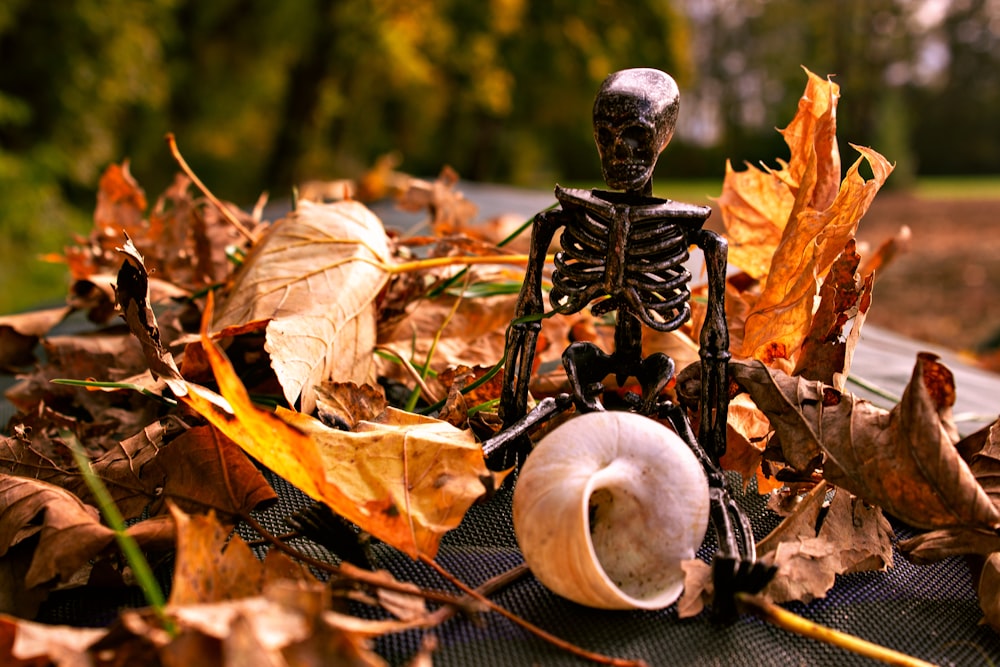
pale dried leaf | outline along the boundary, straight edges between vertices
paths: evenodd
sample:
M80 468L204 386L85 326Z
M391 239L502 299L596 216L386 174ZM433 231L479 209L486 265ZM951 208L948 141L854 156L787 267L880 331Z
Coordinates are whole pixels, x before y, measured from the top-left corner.
M213 324L215 332L260 320L268 320L265 347L288 402L293 405L301 398L301 409L308 414L315 405L314 387L325 380L364 383L370 379L375 335L376 308L374 301L389 278L384 266L390 261L388 243L383 226L374 214L357 201L343 201L325 205L302 201L296 213L276 224L248 256Z
M0 654L0 663L19 665L51 664L57 667L90 667L94 665L87 649L108 632L102 628L82 628L35 623L27 620L0 615L0 647L9 648L9 655ZM26 661L21 663L12 661Z
M712 580L712 566L699 559L690 559L681 562L681 567L684 572L684 589L681 597L677 604L678 617L682 619L695 617L701 613L712 598L713 591Z

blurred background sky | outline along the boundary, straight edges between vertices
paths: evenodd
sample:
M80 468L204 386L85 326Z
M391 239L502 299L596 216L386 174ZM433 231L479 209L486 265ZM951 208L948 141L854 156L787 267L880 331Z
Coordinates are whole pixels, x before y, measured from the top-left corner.
M600 171L589 122L593 96L606 74L625 67L652 66L671 72L681 87L681 124L657 171L657 180L700 178L721 180L727 158L737 165L788 155L776 128L789 122L806 81L801 65L840 84L839 135L846 165L856 159L846 142L872 146L898 165L889 186L903 188L923 176L1000 174L1000 0L635 0L626 4L607 0L289 0L4 0L0 5L0 241L0 313L61 295L66 271L33 260L37 253L59 251L74 232L86 232L101 170L127 157L151 201L168 185L176 169L162 138L173 131L187 159L219 197L250 205L264 189L275 198L287 197L294 182L358 176L380 156L396 151L401 171L431 177L448 163L464 178L550 189L555 182L599 182Z

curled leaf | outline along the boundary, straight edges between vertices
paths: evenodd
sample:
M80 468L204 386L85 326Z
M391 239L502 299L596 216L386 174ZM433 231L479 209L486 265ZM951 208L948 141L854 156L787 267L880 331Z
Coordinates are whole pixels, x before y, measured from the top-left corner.
M959 526L992 530L1000 526L1000 513L955 449L957 434L950 414L954 398L954 383L950 372L932 353L919 354L912 376L899 405L888 412L864 400L824 384L790 376L756 362L732 362L729 375L747 391L772 424L787 462L802 472L821 460L824 477L915 527L932 528Z
M807 70L808 82L796 116L782 133L791 152L790 161L777 170L751 167L739 174L729 165L719 203L730 244L729 261L763 284L763 290L746 315L742 340L734 340L734 355L769 360L779 358L794 360L811 326L815 296L820 282L855 231L874 198L894 167L883 157L871 149L855 146L861 155L838 185L841 165L836 136L836 107L840 89L830 81L824 81ZM862 162L867 162L874 176L868 181L859 174Z

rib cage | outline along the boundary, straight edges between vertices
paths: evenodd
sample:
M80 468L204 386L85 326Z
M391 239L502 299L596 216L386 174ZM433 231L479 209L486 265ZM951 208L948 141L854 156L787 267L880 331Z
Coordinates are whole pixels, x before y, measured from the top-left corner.
M600 297L610 297L594 305L592 312L597 315L624 308L634 314L646 325L658 331L674 331L690 318L690 273L683 265L688 258L688 240L682 228L676 224L664 224L663 219L649 219L638 221L629 229L620 270L609 246L612 231L607 223L588 214L581 214L565 227L560 238L561 251L555 255L555 269L550 300L554 308L566 313L576 313Z

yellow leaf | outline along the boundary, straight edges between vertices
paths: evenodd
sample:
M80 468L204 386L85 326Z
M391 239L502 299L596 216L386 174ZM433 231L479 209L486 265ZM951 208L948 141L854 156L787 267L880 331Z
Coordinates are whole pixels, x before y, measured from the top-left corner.
M393 531L401 531L390 543L412 555L416 553L434 554L441 535L458 526L468 507L486 491L481 478L490 475L484 464L481 448L470 431L457 429L446 422L388 408L380 422L360 422L354 433L333 429L308 416L279 409L279 415L309 435L318 448L326 473L326 479L350 497L373 507L379 504L379 515L373 516L373 521L387 520ZM393 517L400 514L408 525L399 527ZM383 539L375 530L362 526Z
M416 558L419 554L434 558L442 535L458 525L470 505L487 491L484 482L492 475L485 466L481 449L471 434L439 421L397 411L388 411L385 423L363 422L355 433L331 429L307 415L287 410L276 413L256 408L219 346L202 331L202 343L222 396L189 382L180 390L180 399L211 422L267 468L376 537Z
M764 284L762 292L747 314L742 342L734 347L734 355L772 361L777 358L794 360L811 324L819 283L854 232L876 194L892 170L892 165L876 151L855 146L862 156L851 167L841 184L835 119L839 88L832 82L823 80L807 70L808 83L796 116L782 133L791 151L791 159L778 170L750 168L739 174L729 166L719 202L730 243L730 261ZM859 174L862 161L867 161L874 175L868 181Z
M267 319L265 348L289 404L294 405L301 395L301 409L308 414L315 405L314 387L327 379L363 384L370 379L376 332L376 311L374 301L388 280L386 265L389 260L388 240L380 220L368 209L354 200L323 204L301 201L297 211L275 225L264 239L253 248L212 325L214 332Z

